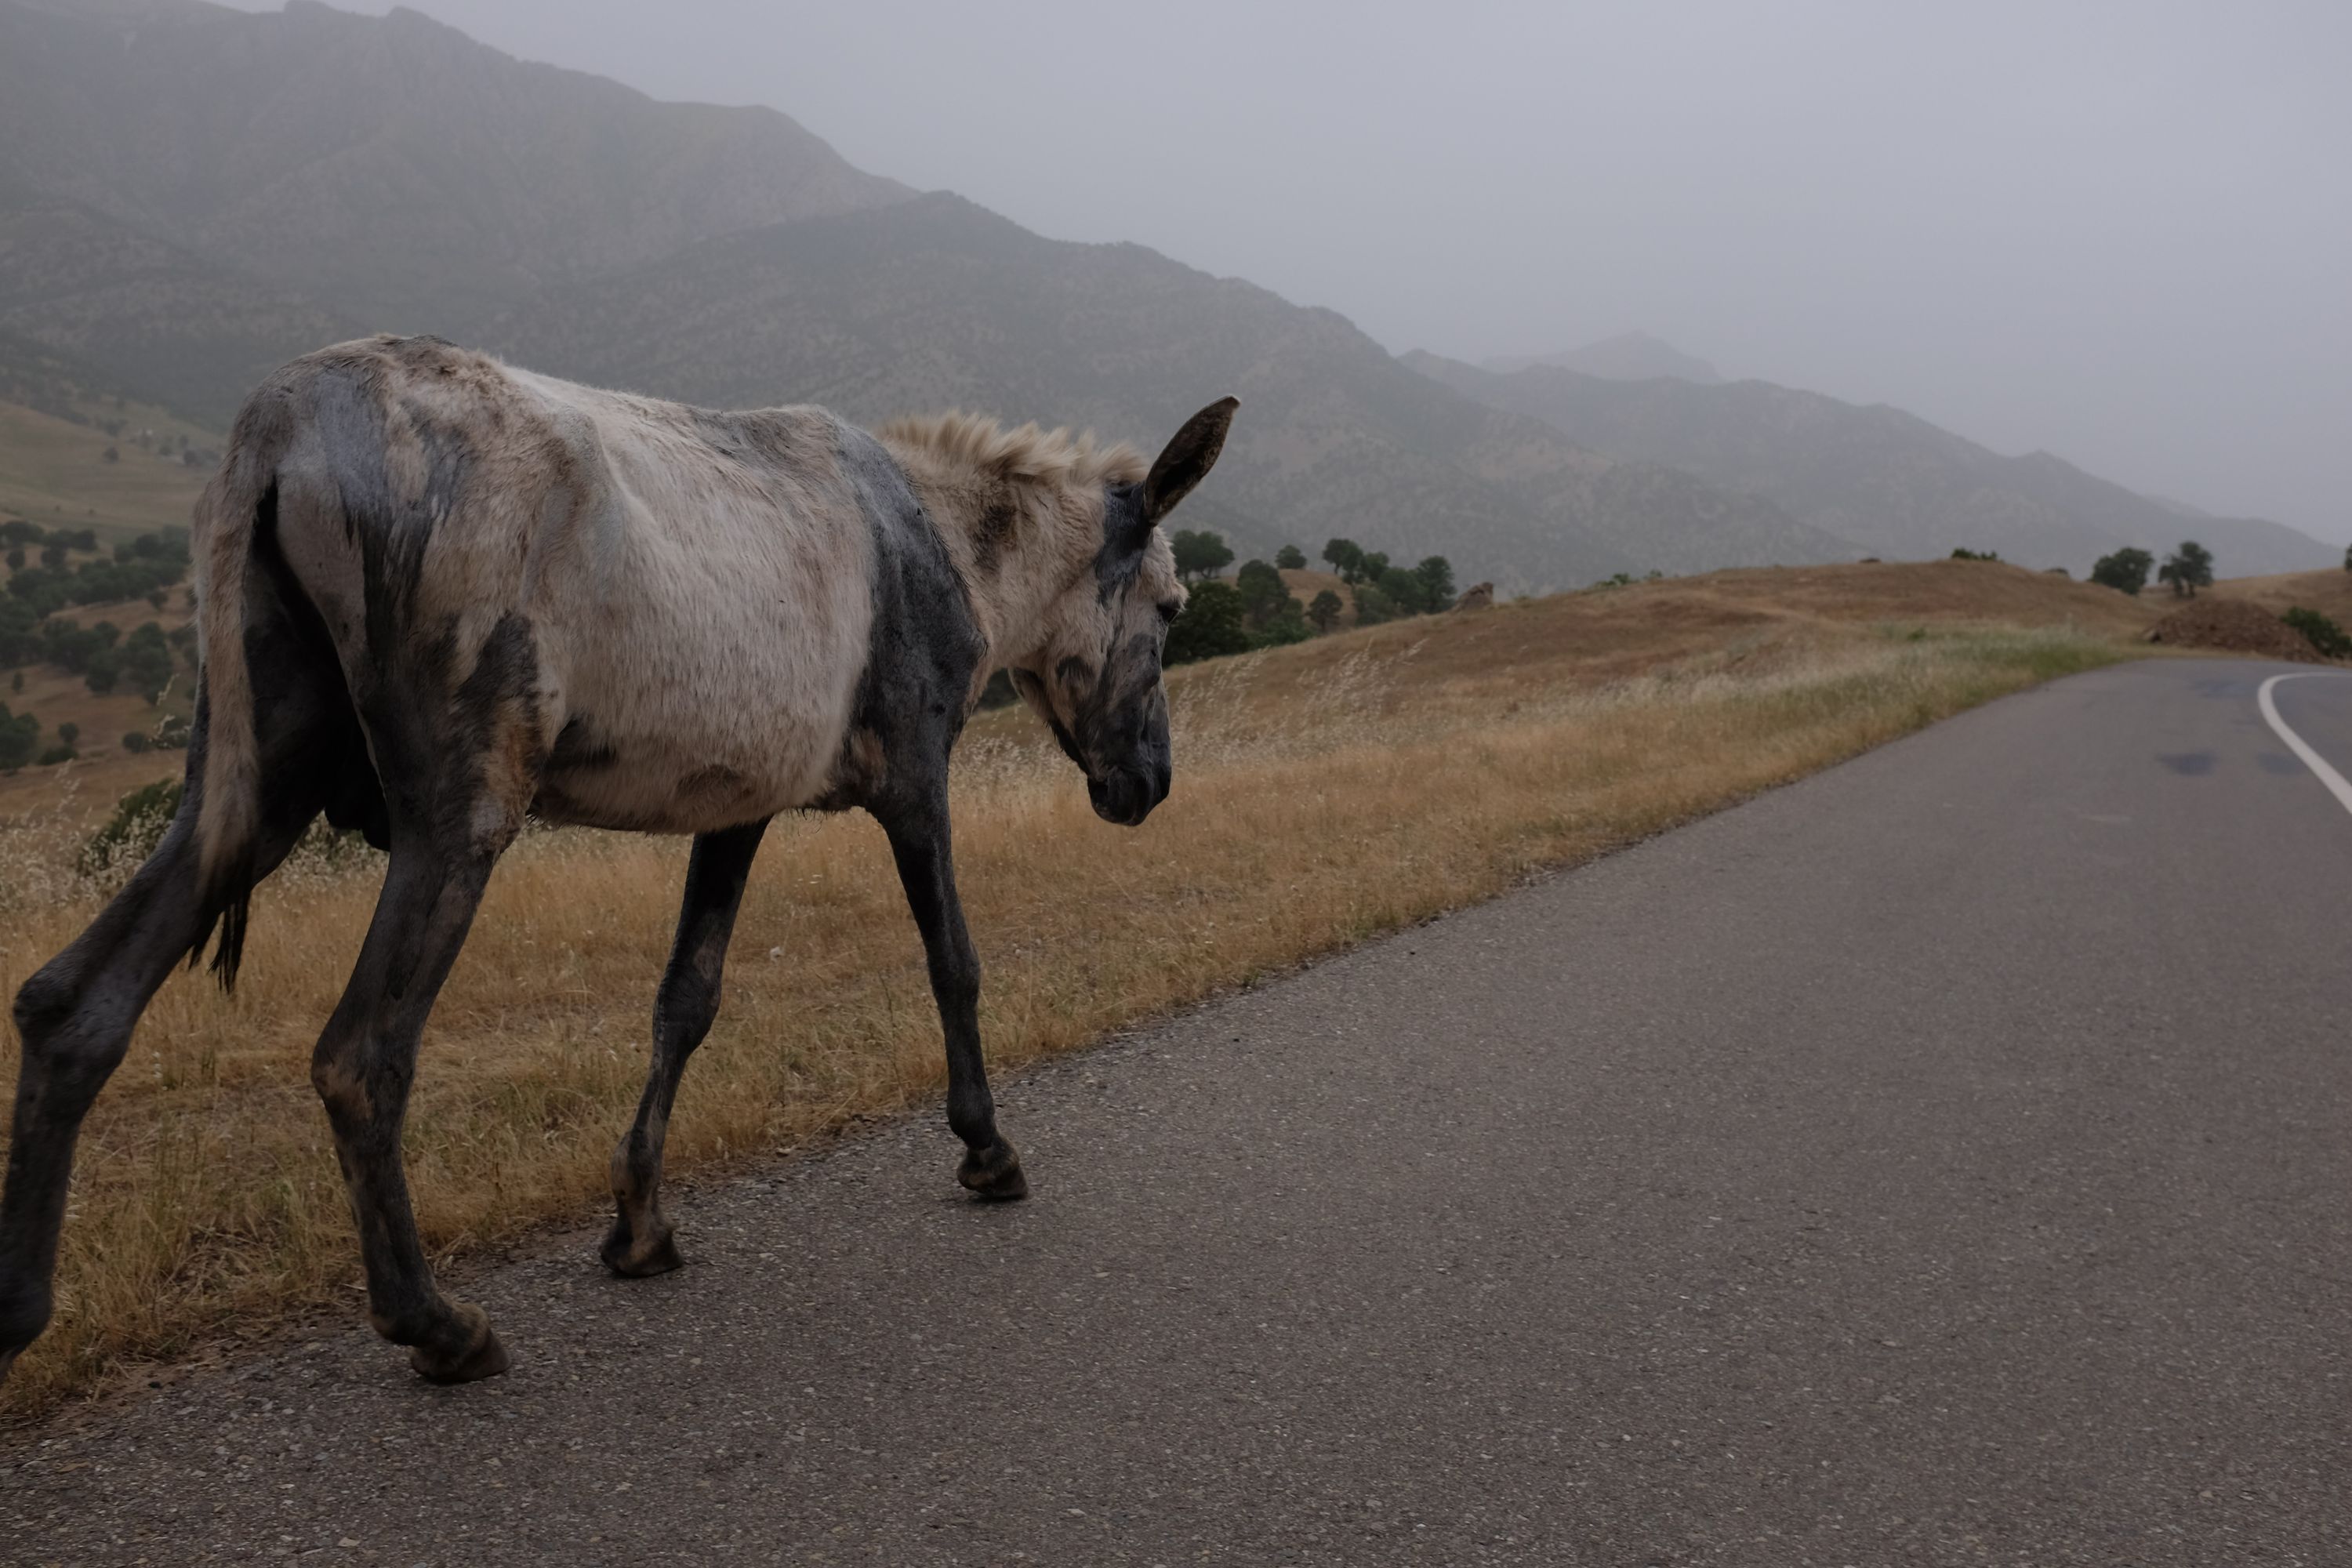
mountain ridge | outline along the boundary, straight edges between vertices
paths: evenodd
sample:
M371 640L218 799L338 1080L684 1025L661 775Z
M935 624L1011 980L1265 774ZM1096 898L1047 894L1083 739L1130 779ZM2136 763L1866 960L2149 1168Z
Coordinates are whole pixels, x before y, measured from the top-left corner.
M1683 468L1721 487L1765 496L1796 518L1885 556L1932 558L1959 547L1996 551L2010 561L2083 572L2100 555L2130 544L2163 552L2192 531L2231 574L2288 572L2340 563L2341 551L2269 519L2193 516L2094 475L2047 451L2007 457L1890 405L1859 405L1751 379L1709 386L1669 379L1619 383L1549 366L1533 366L1505 375L1417 351L1403 357L1415 369L1490 405L1539 419L1570 438L1623 457Z

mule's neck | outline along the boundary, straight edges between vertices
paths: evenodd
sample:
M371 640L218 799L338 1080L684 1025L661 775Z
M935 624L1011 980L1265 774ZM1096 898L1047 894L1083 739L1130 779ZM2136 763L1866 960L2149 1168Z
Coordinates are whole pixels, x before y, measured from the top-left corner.
M1097 496L1043 481L955 468L917 454L900 454L908 478L964 586L977 628L987 646L981 676L1001 668L1024 666L1045 643L1053 605L1092 567L1100 546L1101 500Z

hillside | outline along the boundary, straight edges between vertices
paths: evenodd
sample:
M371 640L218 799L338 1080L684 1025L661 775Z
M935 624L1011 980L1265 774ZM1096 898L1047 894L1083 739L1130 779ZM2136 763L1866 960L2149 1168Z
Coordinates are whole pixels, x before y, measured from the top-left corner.
M266 368L310 346L371 330L427 331L495 345L553 373L718 405L824 400L865 421L951 403L1154 439L1217 392L1240 391L1248 407L1224 466L1188 517L1251 546L1346 533L1374 548L1440 549L1469 573L1525 590L1633 571L1837 558L1852 552L1761 500L1580 448L1535 421L1500 415L1413 375L1343 320L1133 247L1056 245L952 195L923 196L855 169L781 113L658 103L614 83L514 60L410 11L362 18L299 0L282 15L234 13L190 0L0 0L0 333L61 359L85 379L172 405L216 428Z
M1551 366L1604 379L1633 381L1669 377L1703 384L1721 384L1725 378L1707 361L1687 354L1651 334L1636 331L1591 343L1576 349L1535 356L1515 355L1493 357L1481 362L1481 368L1498 374L1508 374L1534 366Z
M0 153L18 182L144 234L163 236L204 259L387 325L422 311L461 330L547 280L636 264L714 235L901 200L913 193L895 182L859 172L790 118L768 109L662 103L610 80L512 59L410 9L371 19L295 0L280 14L248 15L205 5L6 1L0 12Z
M1536 421L1484 407L1413 374L1335 312L1298 308L1248 282L1213 278L1136 245L1090 246L1047 240L953 195L937 194L885 208L795 223L710 242L663 263L547 292L498 321L490 341L513 358L556 374L705 404L818 401L868 422L905 408L965 405L1010 418L1077 424L1150 442L1218 393L1238 394L1244 408L1224 457L1201 494L1253 545L1294 539L1312 551L1335 533L1379 549L1440 550L1465 572L1522 588L1579 584L1620 570L1689 571L1743 562L1833 560L1852 551L1771 505L1650 464L1619 462L1566 441Z
M1678 467L1725 488L1767 497L1795 518L1880 555L1934 559L1963 546L2035 566L2063 566L2081 574L2100 555L2133 543L2161 552L2191 533L2214 551L2220 571L2234 575L2312 568L2340 562L2341 552L2281 524L2260 520L2194 516L2087 474L2047 452L2007 458L1890 406L1864 406L1754 380L1710 386L1673 379L1617 382L1543 364L1501 374L1419 352L1404 362L1446 385L1496 407L1539 420L1574 441L1623 457Z
M777 111L659 102L612 81L517 60L410 10L364 17L296 0L282 13L243 13L193 0L0 0L0 398L16 364L37 361L100 393L163 406L215 431L267 368L310 347L372 331L434 331L560 374L711 405L824 401L863 421L953 404L1154 442L1208 398L1234 391L1245 405L1226 458L1187 517L1251 550L1345 534L1373 549L1445 552L1463 574L1521 593L1629 574L1946 552L1960 542L2077 570L2117 542L2169 542L2179 520L2050 458L2002 459L1889 410L1858 410L1753 383L1720 386L1712 367L1638 332L1577 350L1508 377L1417 358L1418 374L1342 319L1134 246L1055 243L945 192L924 195L850 165L816 136ZM2266 523L2199 520L2225 572L2311 565L2296 535Z
M2278 615L2296 606L2315 610L2352 631L2352 571L2336 569L2220 580L2209 591L2220 597L2245 599Z

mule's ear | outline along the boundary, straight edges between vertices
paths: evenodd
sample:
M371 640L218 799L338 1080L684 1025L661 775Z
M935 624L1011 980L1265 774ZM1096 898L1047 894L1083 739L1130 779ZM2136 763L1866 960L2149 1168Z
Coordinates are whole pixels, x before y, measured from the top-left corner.
M1206 407L1187 421L1153 463L1142 487L1140 521L1146 529L1157 524L1208 474L1220 454L1239 401L1229 395Z

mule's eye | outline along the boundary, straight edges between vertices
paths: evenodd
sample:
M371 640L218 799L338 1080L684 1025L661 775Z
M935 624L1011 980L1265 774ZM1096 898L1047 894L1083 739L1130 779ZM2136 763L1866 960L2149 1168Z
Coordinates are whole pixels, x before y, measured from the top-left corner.
M1171 624L1181 613L1182 605L1176 602L1161 602L1157 606L1158 614L1164 624Z

